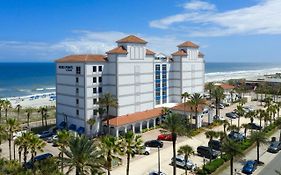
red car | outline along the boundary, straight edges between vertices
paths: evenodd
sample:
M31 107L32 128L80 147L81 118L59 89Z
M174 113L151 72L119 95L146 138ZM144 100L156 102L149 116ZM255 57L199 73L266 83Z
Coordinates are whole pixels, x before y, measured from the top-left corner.
M158 135L157 141L158 140L171 141L172 141L172 134L162 134Z

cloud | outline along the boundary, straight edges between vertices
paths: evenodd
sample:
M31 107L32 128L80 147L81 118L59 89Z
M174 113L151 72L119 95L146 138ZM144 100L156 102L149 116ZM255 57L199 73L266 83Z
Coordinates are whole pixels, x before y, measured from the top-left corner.
M206 2L198 0L193 0L190 2L186 2L188 3L183 4L183 7L188 10L216 10L216 6L213 4Z
M192 8L196 11L190 12L186 12L177 14L160 19L156 20L150 22L150 26L155 28L175 30L176 29L181 28L185 29L185 33L191 36L221 36L239 34L281 34L281 15L280 11L281 7L281 0L265 0L253 6L222 12L206 11L197 11L201 8ZM187 31L186 28L194 28L195 25L197 29Z
M31 60L35 58L39 61L51 61L57 58L64 56L68 54L105 54L105 52L117 46L115 42L116 41L130 34L126 33L115 31L100 32L92 31L78 30L74 32L75 36L71 38L67 38L63 40L53 43L22 41L0 41L0 52L2 53L0 57L0 61L5 60L9 57L18 58L27 58ZM141 34L135 34L149 42L148 43L147 47L156 52L161 52L168 55L175 51L177 49L177 45L183 42L175 37L171 36L164 36L160 37Z

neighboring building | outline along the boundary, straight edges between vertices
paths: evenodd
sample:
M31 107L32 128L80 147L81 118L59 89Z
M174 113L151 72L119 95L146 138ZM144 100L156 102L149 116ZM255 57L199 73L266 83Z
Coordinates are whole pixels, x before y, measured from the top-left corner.
M214 85L219 86L224 90L224 95L225 95L224 99L221 101L224 103L228 103L228 104L233 102L234 101L238 100L238 95L235 91L235 86L234 86L230 84L220 83L218 83Z
M101 130L100 125L101 119L98 114L98 104L101 94L106 93L110 93L118 99L118 108L114 109L110 109L110 115L115 116L110 122L111 126L115 128L112 132L117 132L121 126L117 121L122 119L122 125L126 125L138 121L149 120L160 116L159 110L162 105L169 103L181 103L181 93L186 92L191 94L196 93L203 93L204 89L204 80L205 66L203 56L199 51L198 46L191 42L186 42L179 45L178 50L169 57L163 54L156 54L146 47L147 42L135 36L131 35L117 41L117 47L107 52L106 55L72 55L56 60L57 117L57 124L62 126L66 123L70 129L89 134L95 134ZM93 133L91 133L87 122L91 118L95 118L97 122L93 128ZM148 115L149 117L142 115L140 119L137 114L146 111L152 111L153 115ZM124 115L127 122L125 122Z

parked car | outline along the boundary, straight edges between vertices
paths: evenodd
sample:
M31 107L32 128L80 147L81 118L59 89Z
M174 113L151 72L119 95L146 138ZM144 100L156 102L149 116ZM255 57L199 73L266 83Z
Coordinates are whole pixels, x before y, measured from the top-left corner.
M157 141L158 140L163 140L168 141L172 141L172 134L162 134L158 135Z
M263 128L255 123L248 123L249 129L257 130L261 130Z
M255 110L251 107L247 106L243 106L243 110L247 113L247 112L251 112Z
M226 117L233 119L236 119L237 117L237 115L233 112L228 112L227 114L226 112Z
M277 141L273 141L275 142L271 142L270 146L268 147L267 151L273 153L278 153L279 151L280 149L281 151L281 142Z
M148 174L151 175L167 175L165 173L161 172L160 173L157 171L152 171Z
M208 147L209 147L215 150L220 151L222 146L221 142L218 140L210 140L208 143Z
M17 138L22 136L22 134L27 132L27 130L21 130L23 131L19 131L15 133L13 133L13 140L15 140Z
M185 161L184 156L181 155L177 155L176 158L176 166L180 167L185 169L194 170L196 167L191 160L189 160ZM173 157L171 160L171 164L173 165Z
M31 160L30 160L22 166L24 166L24 168L31 169L34 167L34 163L38 161L41 161L52 157L54 156L50 153L44 153L46 154L42 154L34 157L33 161Z
M199 155L203 157L214 159L215 158L219 155L219 152L214 150L209 147L203 146L199 146L198 148L197 146L197 151L198 155Z
M256 170L257 166L257 162L253 160L248 160L245 164L242 169L242 173L247 174L251 174Z
M155 148L159 147L162 148L163 146L163 142L158 140L151 140L146 142L145 141L144 146L149 147L157 147Z
M224 109L225 108L224 104L220 103L219 106L220 109Z
M38 135L39 138L45 139L52 136L54 134L52 132L48 131L44 131L39 134Z
M209 110L208 108L204 108L203 110L203 114L207 114Z
M135 154L145 155L149 155L150 153L150 148L148 147L142 146L142 148L137 152Z
M223 117L218 115L214 115L213 118L215 120L221 120L221 121L225 120Z
M231 131L228 135L229 138L235 141L243 141L245 139L245 135L242 133L240 133L236 131Z
M226 102L228 103L224 103L222 104L226 107L230 106L230 103Z

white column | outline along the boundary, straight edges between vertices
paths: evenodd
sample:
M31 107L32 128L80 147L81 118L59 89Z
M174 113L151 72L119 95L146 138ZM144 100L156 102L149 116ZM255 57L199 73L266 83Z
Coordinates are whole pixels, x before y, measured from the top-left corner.
M142 122L140 122L140 133L142 133Z
M127 126L124 126L124 132L127 133Z
M116 137L119 137L119 128L117 128L119 127L115 128L116 132Z
M149 119L147 122L147 130L149 127Z
M153 126L155 129L156 125L156 119L153 119Z
M135 124L132 124L132 130L134 134L135 132Z
M196 128L200 128L201 126L202 118L201 120L201 115L198 115L197 118L197 124Z

